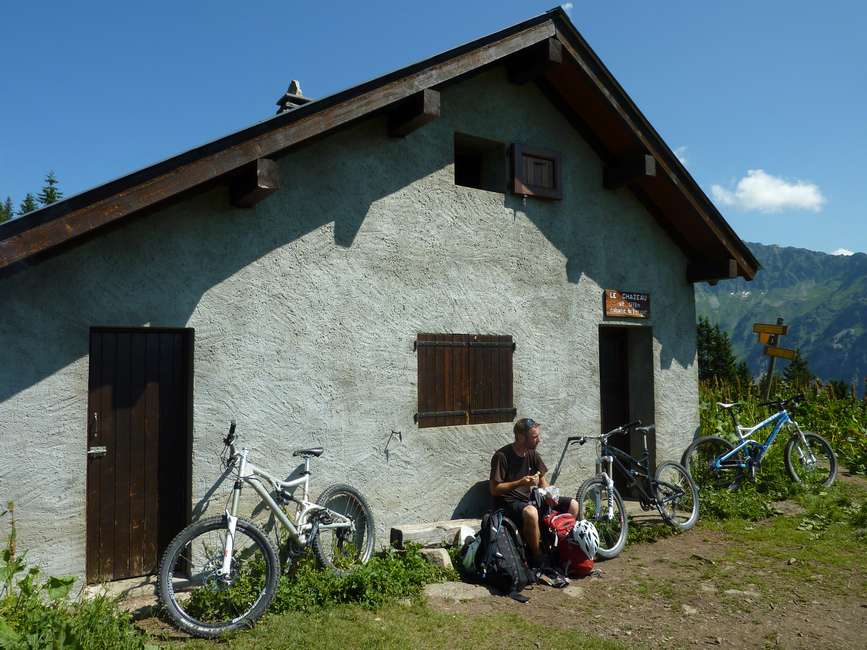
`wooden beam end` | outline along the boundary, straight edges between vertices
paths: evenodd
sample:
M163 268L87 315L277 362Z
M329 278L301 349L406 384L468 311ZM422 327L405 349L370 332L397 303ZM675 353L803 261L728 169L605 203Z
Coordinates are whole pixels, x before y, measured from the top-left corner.
M232 182L230 189L231 202L235 207L246 208L254 207L258 203L275 192L280 188L279 173L279 167L275 160L264 158L260 158L242 168Z
M541 77L552 67L561 64L563 59L562 44L556 37L551 37L515 55L508 65L508 77L510 82L517 84L525 84Z
M603 172L603 185L606 189L615 190L627 184L645 181L656 176L657 167L655 158L651 155L643 153L639 154L631 154L623 156L606 165Z
M431 89L424 89L401 102L388 115L388 132L390 137L403 137L441 116L441 100L439 92Z

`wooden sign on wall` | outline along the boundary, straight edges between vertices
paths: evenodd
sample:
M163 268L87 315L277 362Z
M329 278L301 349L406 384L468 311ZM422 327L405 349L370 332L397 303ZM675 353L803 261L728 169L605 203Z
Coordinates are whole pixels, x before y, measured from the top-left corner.
M604 315L608 317L633 318L646 319L650 317L650 295L646 293L635 292L606 289L604 292Z

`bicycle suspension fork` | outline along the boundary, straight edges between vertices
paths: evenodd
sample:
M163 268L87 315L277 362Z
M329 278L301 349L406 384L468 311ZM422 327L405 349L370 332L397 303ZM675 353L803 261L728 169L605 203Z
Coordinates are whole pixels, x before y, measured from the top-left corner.
M810 469L813 469L816 463L816 459L812 452L802 431L796 422L790 417L787 420L788 423L794 426L798 438L801 444L797 445L797 449L801 462Z
M613 491L614 487L613 476L613 457L609 455L599 457L596 462L596 474L602 476L606 483L607 491L607 515L610 520L614 515L614 508Z
M242 449L240 455L238 476L235 481L233 488L230 506L225 512L227 527L227 533L224 545L224 551L222 565L218 573L223 577L227 579L231 576L231 568L235 534L237 525L237 515L242 487L243 483L240 477L244 475L246 467L247 449Z

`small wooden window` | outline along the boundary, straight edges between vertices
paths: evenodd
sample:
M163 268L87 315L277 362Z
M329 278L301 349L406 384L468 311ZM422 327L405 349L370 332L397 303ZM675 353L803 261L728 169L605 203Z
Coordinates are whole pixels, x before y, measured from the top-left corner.
M514 144L511 151L513 179L513 192L518 195L552 199L562 199L561 166L561 158L559 153L535 148L531 148L518 144Z
M452 334L420 334L416 341L418 364L418 409L416 420L420 428L440 426L508 422L515 418L516 412L513 402L512 369L513 341L511 336Z
M505 192L507 185L507 169L506 146L502 143L455 132L454 139L454 180L457 185L501 193Z

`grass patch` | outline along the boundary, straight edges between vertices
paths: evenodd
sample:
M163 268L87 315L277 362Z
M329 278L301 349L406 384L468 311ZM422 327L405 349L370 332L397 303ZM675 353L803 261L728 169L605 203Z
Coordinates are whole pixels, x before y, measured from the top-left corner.
M626 646L572 630L563 630L549 624L540 616L538 622L531 622L515 614L479 615L458 615L436 612L419 603L404 605L393 603L373 611L358 605L342 605L309 613L291 612L268 616L256 627L227 639L231 649L314 647L324 649L362 648L372 650L419 648L434 650L466 649L471 650L501 649L506 647L543 648L586 648L590 650L617 650ZM196 640L175 643L189 649L214 648L214 642Z

